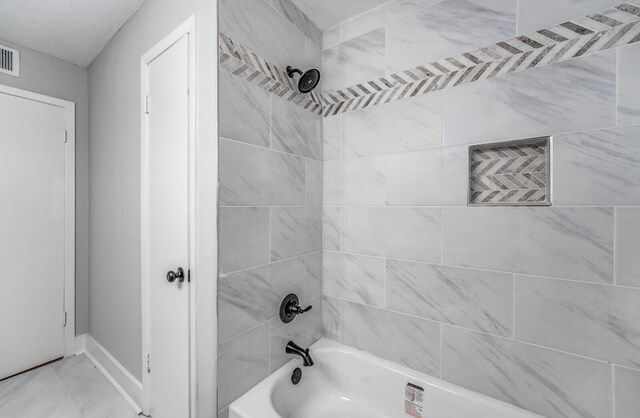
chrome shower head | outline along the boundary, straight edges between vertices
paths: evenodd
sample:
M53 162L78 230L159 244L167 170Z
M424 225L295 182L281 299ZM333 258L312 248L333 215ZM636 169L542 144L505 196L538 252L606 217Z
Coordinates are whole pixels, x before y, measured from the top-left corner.
M296 73L301 75L300 79L298 83L298 90L302 93L308 93L317 87L320 80L320 71L316 69L311 69L303 73L301 70L287 66L287 73L290 78L293 78Z

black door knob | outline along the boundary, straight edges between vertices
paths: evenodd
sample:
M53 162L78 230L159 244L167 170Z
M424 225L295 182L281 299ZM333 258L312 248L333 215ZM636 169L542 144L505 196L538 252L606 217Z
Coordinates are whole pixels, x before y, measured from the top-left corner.
M176 271L169 271L166 276L167 277L167 281L171 283L175 282L177 279L180 283L184 282L185 276L183 268L179 267Z

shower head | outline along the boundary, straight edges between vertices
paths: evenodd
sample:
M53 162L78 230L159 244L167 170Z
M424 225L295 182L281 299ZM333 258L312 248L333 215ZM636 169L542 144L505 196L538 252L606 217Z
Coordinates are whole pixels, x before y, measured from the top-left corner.
M298 83L298 90L302 93L308 93L317 87L320 80L320 71L316 69L311 69L303 73L301 70L287 66L287 73L290 78L293 78L295 73L297 73L301 75L300 79Z

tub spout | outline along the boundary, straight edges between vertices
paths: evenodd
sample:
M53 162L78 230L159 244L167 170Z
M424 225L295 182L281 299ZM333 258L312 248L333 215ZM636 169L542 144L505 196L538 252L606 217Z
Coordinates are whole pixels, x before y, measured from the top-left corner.
M289 341L286 346L285 350L287 354L293 354L298 356L302 358L304 367L310 367L314 365L314 362L309 352L309 348L304 349L292 341Z

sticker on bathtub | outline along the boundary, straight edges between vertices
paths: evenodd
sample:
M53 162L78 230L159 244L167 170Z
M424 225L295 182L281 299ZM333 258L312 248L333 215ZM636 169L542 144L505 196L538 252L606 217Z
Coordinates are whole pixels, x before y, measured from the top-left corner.
M406 414L416 418L422 418L423 407L424 397L424 389L421 387L411 383L407 383L405 390L405 412Z

